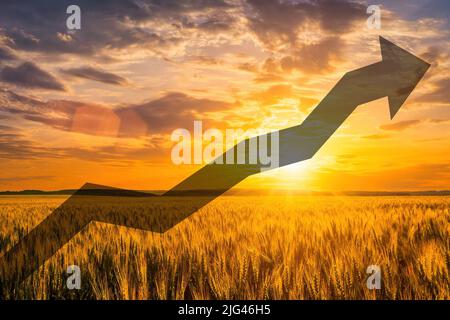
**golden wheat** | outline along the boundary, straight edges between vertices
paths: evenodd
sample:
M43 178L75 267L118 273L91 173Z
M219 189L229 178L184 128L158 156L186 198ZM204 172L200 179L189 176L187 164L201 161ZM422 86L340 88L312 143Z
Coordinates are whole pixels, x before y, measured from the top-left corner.
M162 235L145 231L98 223L93 223L65 246L39 270L13 291L0 292L1 298L28 299L449 299L450 231L450 197L391 197L283 196L223 196L210 204ZM0 197L0 249L3 253L28 232L65 199L64 197ZM66 267L73 264L80 266L82 274L82 290L68 290L66 286ZM373 264L381 266L382 289L374 291L366 288L366 268Z

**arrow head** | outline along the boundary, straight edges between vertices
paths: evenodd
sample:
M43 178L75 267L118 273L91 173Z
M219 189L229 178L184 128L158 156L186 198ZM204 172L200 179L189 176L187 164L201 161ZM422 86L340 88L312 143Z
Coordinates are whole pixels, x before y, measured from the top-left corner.
M424 75L430 66L431 65L380 36L380 44L383 63L387 65L392 72L390 74L395 77L394 81L395 85L392 91L388 96L391 119L393 118L410 94Z

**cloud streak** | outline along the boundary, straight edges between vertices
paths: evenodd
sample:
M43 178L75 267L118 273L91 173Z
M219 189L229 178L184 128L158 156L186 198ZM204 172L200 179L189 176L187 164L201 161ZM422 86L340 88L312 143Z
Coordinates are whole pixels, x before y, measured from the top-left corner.
M420 120L404 120L406 121L395 122L397 123L388 124L380 126L380 129L388 131L402 131L412 127L414 127L422 123L424 121Z
M7 61L12 60L16 60L17 58L16 54L9 48L5 46L0 46L0 61L2 60Z
M130 82L125 78L110 72L105 71L89 66L84 67L65 69L61 70L62 73L75 77L85 79L91 80L113 85L124 86Z
M66 90L63 84L55 77L51 74L40 68L32 62L25 62L16 67L5 66L0 73L0 80L7 83L22 87L34 89L43 89L60 91L64 91Z
M194 121L204 118L204 126L219 128L224 125L224 121L214 120L204 116L209 113L230 111L237 107L236 104L215 100L195 98L182 93L169 93L162 97L145 103L116 108L109 106L71 101L55 100L44 102L14 93L10 91L6 91L1 94L3 106L0 104L0 110L23 119L43 124L59 130L77 132L97 136L130 137L142 137L155 134L168 134L180 127L192 126Z

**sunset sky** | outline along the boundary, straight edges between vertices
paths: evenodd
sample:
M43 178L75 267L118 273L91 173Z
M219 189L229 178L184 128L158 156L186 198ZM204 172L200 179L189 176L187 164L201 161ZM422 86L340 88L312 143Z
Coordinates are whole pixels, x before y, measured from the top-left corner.
M430 63L431 67L393 120L389 116L387 98L361 105L312 159L248 178L237 187L330 191L363 190L450 190L450 28L448 0L432 1L350 1L214 0L189 0L35 1L17 1L1 0L0 8L0 190L40 189L44 190L75 189L88 182L138 190L169 189L201 166L173 165L170 156L172 131L178 128L193 130L193 120L203 120L203 128L234 128L276 130L299 124L345 73L381 60L378 36L382 36ZM81 30L68 31L66 7L76 3L81 9ZM381 30L368 29L366 9L371 4L381 5Z

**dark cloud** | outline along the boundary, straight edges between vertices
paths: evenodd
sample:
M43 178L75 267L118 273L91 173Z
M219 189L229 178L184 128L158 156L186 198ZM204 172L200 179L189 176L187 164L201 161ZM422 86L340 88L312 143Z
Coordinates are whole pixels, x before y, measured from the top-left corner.
M90 55L101 55L103 50L123 48L133 45L138 45L156 51L180 42L183 38L179 31L184 28L205 30L209 32L231 28L230 16L221 11L232 7L223 0L187 0L183 1L173 0L122 0L98 1L80 0L75 2L81 8L81 30L69 34L66 25L66 8L74 3L69 0L54 1L50 0L35 1L31 0L23 0L19 2L10 0L3 0L0 15L0 26L14 48L29 51L37 51L49 53L72 53ZM172 27L174 31L169 34L142 25L146 22L153 22L158 25L165 24Z
M282 71L290 72L293 70L300 70L306 73L320 73L329 71L333 69L332 61L339 58L341 54L341 48L343 45L343 41L337 37L330 37L324 39L317 43L301 47L301 48L295 51L293 55L284 57L279 61Z
M29 62L26 62L16 67L5 66L0 73L0 80L4 82L27 88L38 88L51 90L64 91L65 89L64 85L57 79L49 73L43 70L33 63Z
M53 101L43 102L29 98L7 91L0 96L0 111L61 130L79 132L87 134L126 137L142 137L157 134L169 134L177 128L184 128L191 129L195 120L203 119L204 126L210 128L220 128L224 123L209 118L207 113L229 111L236 107L236 104L206 99L194 98L182 93L170 93L158 99L145 103L117 108L73 101Z
M224 102L206 99L199 99L191 97L181 93L171 93L159 99L144 104L118 109L117 114L121 120L120 134L126 136L143 135L151 133L159 133L163 132L168 133L177 128L186 128L191 129L194 120L198 120L205 117L203 116L210 112L224 111L230 109L235 105ZM203 119L205 126L212 127L217 127L221 124L211 119Z
M448 60L450 56L446 51L447 49L445 40L442 45L438 43L436 43L432 46L431 46L424 52L420 55L424 60L429 62L430 64L431 62L431 70L436 71L437 74L440 70L440 66L445 64ZM434 71L433 74L434 76Z
M7 114L12 118L17 117L45 124L61 130L70 130L71 121L70 117L75 113L76 109L86 105L82 103L62 100L56 101L50 101L46 102L42 101L22 95L16 94L15 92L8 90L0 91L0 111Z
M57 157L57 155L51 150L35 146L33 142L30 141L20 134L12 133L7 132L7 133L0 132L0 159L34 159L42 157Z
M169 150L161 148L159 144L155 145L152 138L148 138L141 147L130 147L118 145L110 146L98 146L94 148L76 147L45 147L38 141L33 141L21 134L5 133L0 132L0 160L16 160L51 159L64 159L68 158L84 160L84 161L105 162L116 161L122 163L129 163L137 159L154 163L156 159L167 159Z
M377 3L381 4L384 9L393 11L400 17L413 23L417 23L417 20L425 18L442 19L445 21L447 26L450 26L450 21L447 19L450 15L450 6L448 0L429 0L425 1L421 0L410 0L406 2L402 0L379 0Z
M249 28L266 48L276 53L281 54L281 58L269 58L262 67L264 74L276 74L289 72L296 70L311 74L329 71L333 69L333 62L339 59L342 54L342 47L346 46L342 36L346 33L351 32L357 23L363 23L367 19L366 6L352 1L335 0L290 1L274 0L248 0L247 16ZM307 39L303 36L309 32L321 36L317 38L311 37Z
M25 106L26 108L30 107L37 108L45 104L41 101L36 99L21 95L15 93L15 92L8 90L0 90L0 100L1 106L6 107L10 105L14 108L13 109L19 110L21 109L17 107L19 106Z
M0 114L0 120L4 120L9 119L9 116L8 115L4 115Z
M434 83L434 88L431 92L424 94L417 98L417 101L422 102L440 103L444 103L449 104L450 102L449 96L450 88L450 78L446 78L439 80Z
M154 136L142 137L140 147L131 147L118 144L111 146L99 146L92 148L63 146L55 147L45 147L39 139L34 140L28 135L22 134L20 129L9 125L14 123L16 117L29 120L61 130L69 131L73 129L74 114L82 107L99 108L101 106L89 105L77 102L57 101L34 103L36 100L15 94L11 92L0 91L0 111L9 113L9 117L0 114L0 120L8 120L8 122L0 123L0 159L17 160L51 158L74 158L89 161L117 161L121 163L128 163L134 159L139 159L143 161L152 161L163 158L167 159L167 148L163 148L158 135ZM101 127L109 119L94 118L94 122L100 120L96 125ZM33 102L33 105L26 107L23 101ZM8 107L4 107L5 101ZM91 132L86 133L94 133L91 127Z
M17 58L17 57L13 51L9 48L5 46L0 46L0 60L16 60Z
M270 48L274 48L287 42L296 45L298 40L299 31L304 31L309 28L311 30L317 25L321 30L328 34L340 34L350 31L355 22L360 21L367 18L366 11L366 6L355 2L340 0L287 1L277 0L248 0L247 2L250 7L247 13L247 18L251 29L264 44Z
M230 30L230 28L234 23L235 17L227 13L226 11L221 10L212 14L208 13L204 14L198 21L189 20L186 16L182 18L181 25L176 26L189 29L197 29L203 32L210 33L218 33ZM228 6L223 6L224 8ZM219 3L219 7L221 6Z
M395 122L397 123L388 124L380 126L380 129L390 131L401 131L418 125L424 121L420 120L404 120L406 121Z
M296 48L292 48L289 53L278 59L273 57L266 59L262 66L261 74L283 74L292 72L294 70L309 74L318 74L334 70L334 65L341 59L342 53L342 48L345 44L344 40L337 36L327 36L316 42L306 45L300 45Z
M65 74L76 77L81 78L97 81L108 84L117 85L123 86L128 84L128 80L118 75L88 66L83 67L60 70Z

